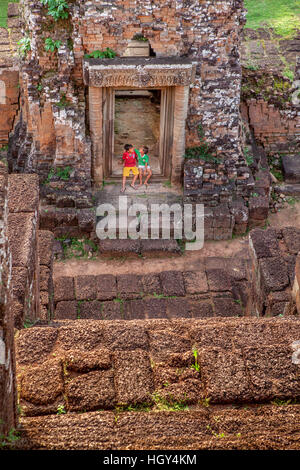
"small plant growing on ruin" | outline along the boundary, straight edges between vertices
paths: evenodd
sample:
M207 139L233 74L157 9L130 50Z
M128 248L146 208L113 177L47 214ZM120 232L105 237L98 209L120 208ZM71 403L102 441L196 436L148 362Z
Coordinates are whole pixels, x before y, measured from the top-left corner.
M209 407L210 405L210 403L211 397L205 397L201 402L200 400L199 404L205 407Z
M204 140L205 134L204 136L204 131L201 124L200 124L197 129L198 137L199 137L200 145L192 147L187 148L185 152L184 158L187 159L201 159L206 161L210 161L216 163L220 163L221 161L214 156L211 152L211 150L209 144Z
M169 394L170 401L168 401L165 397L161 396L159 392L155 391L152 395L152 399L155 405L155 408L159 411L188 411L189 409L185 401L174 401L173 397Z
M133 36L132 40L144 42L148 42L148 39L145 37L144 36L142 33L137 33Z
M55 52L56 48L57 50L59 49L61 45L61 41L59 40L54 40L50 37L45 39L45 43L44 47L47 52L49 51L54 52Z
M276 398L270 403L277 406L285 406L293 404L297 404L297 400L287 399L289 400L282 400L278 398Z
M198 361L198 352L196 348L194 348L193 351L194 360L194 364L191 365L191 368L198 372L200 372L200 365Z
M20 438L19 432L14 428L12 428L8 433L7 435L1 434L0 437L0 448L10 448L14 446L14 445Z
M248 147L245 147L244 150L244 156L248 166L250 166L254 163L254 159L253 155L250 151Z
M62 109L67 107L70 103L67 98L65 93L64 92L61 96L60 101L56 103L57 106Z
M65 414L66 412L65 407L64 409L64 405L59 405L57 408L57 413L58 415Z
M70 178L70 174L72 170L73 169L69 166L67 166L63 168L59 168L61 167L56 168L56 174L60 179L64 181L68 181Z
M64 19L68 18L69 13L68 12L69 7L67 2L64 0L40 0L43 5L47 7L48 7L48 15L52 16L52 17L56 22L60 19Z
M96 50L92 52L89 54L85 54L85 58L103 59L106 58L111 59L115 57L116 57L116 52L111 49L107 47L104 51Z
M27 36L25 37L24 37L17 43L18 45L18 49L19 55L23 58L25 58L27 54L31 49L31 42L29 37Z

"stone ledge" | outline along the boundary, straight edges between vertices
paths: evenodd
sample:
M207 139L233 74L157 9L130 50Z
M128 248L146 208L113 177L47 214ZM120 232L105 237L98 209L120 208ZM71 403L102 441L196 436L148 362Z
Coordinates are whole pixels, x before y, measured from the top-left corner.
M189 59L174 57L176 58L126 58L104 59L85 59L83 64L85 85L96 87L108 87L127 86L134 87L173 86L188 86L194 81L195 69L194 63Z
M73 413L59 416L26 418L21 418L22 439L17 443L17 449L32 450L143 450L174 450L179 449L202 450L258 450L274 449L279 450L297 450L299 446L299 438L298 425L300 414L300 405L289 405L280 407L276 405L266 405L248 408L218 407L218 409L201 407L188 411L171 412L166 411L156 412L120 412L117 416L115 412L101 411L77 414Z

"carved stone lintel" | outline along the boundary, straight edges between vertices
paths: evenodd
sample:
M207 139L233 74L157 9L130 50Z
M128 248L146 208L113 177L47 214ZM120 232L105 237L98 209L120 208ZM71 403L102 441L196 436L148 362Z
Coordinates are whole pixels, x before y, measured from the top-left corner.
M153 87L180 86L187 86L192 83L194 76L192 63L173 63L137 64L137 65L122 63L107 65L89 63L87 60L84 64L84 77L85 85L96 87L134 87L138 88Z

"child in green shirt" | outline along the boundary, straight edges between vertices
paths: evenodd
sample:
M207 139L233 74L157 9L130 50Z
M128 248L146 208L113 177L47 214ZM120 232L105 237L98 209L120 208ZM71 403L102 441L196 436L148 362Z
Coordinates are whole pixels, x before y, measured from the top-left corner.
M144 182L145 186L148 187L148 182L152 174L152 172L151 168L149 164L149 156L147 155L149 150L147 146L144 146L138 150L134 149L138 156L138 165L140 182L139 186L143 185L142 180L142 175L146 176L146 178Z

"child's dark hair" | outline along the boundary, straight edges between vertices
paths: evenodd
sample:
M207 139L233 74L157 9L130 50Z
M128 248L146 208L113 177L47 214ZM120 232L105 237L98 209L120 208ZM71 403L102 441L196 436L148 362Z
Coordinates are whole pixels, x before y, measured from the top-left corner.
M129 144L126 144L124 147L125 151L127 151L128 152L131 147L132 149L133 145Z
M146 155L149 151L149 148L147 146L143 146L143 150Z

